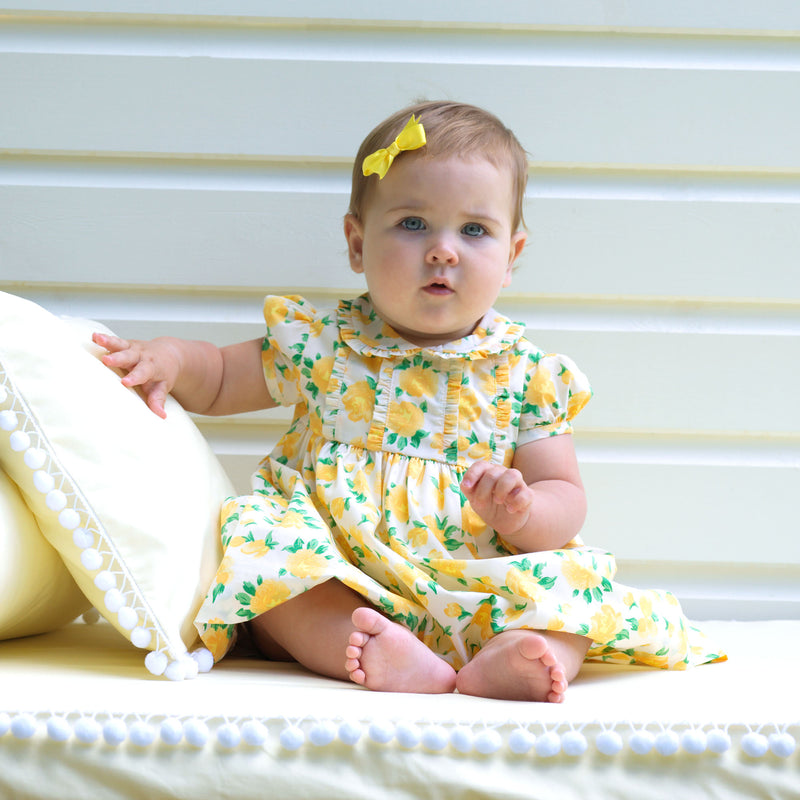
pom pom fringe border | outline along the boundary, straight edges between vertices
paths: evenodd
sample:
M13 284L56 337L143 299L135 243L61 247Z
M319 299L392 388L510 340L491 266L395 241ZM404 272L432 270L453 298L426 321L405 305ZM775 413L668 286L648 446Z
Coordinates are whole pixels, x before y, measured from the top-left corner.
M177 681L196 677L199 671L208 671L210 653L202 648L190 655L181 641L177 649L168 639L103 525L74 481L55 456L53 448L4 366L0 361L0 434L8 434L10 450L20 454L29 469L34 487L43 497L45 505L56 517L65 534L71 533L82 569L89 575L94 574L93 583L103 593L104 609L99 609L109 621L115 619L136 647L150 650L145 659L145 666L151 674Z
M242 748L296 751L305 748L319 748L338 743L353 747L361 744L473 755L490 755L501 751L521 757L543 758L564 757L707 757L742 756L755 762L768 757L785 762L796 757L800 722L787 725L765 724L685 725L639 724L634 722L562 724L527 723L477 726L456 723L304 718L212 717L177 716L23 712L0 712L0 746L7 735L18 740L44 739L113 748L127 746L136 748L185 746L196 749L213 748L223 753Z

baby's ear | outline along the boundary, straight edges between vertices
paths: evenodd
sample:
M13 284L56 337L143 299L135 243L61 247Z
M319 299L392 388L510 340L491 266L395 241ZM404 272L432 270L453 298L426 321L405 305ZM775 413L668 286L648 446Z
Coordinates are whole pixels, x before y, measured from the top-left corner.
M363 273L363 225L353 214L347 214L344 219L344 232L348 245L348 252L351 269L357 273Z
M507 287L511 283L513 272L516 262L523 250L527 239L527 233L523 231L519 231L511 237L511 241L509 253L509 263L505 281L503 285Z

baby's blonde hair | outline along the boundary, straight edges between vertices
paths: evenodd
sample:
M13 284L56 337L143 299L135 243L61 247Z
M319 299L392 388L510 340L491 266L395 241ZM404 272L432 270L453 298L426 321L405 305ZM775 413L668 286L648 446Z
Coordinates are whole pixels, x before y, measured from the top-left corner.
M527 155L514 134L493 114L476 106L448 101L426 101L410 106L395 113L382 122L369 133L360 146L354 163L349 211L356 219L362 220L370 189L380 179L375 175L363 176L362 163L365 157L379 149L388 147L404 127L413 113L424 126L427 141L424 147L410 153L401 153L397 158L418 157L482 157L497 167L507 167L511 169L515 196L512 200L512 222L514 231L524 228L523 205L528 173Z

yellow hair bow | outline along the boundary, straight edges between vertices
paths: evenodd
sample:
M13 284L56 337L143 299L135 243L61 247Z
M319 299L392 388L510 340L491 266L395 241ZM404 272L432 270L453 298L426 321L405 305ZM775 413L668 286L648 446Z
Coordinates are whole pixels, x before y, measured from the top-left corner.
M423 125L412 115L405 127L388 148L382 148L365 158L362 164L363 175L377 174L381 180L386 174L394 159L400 152L418 149L426 144L426 138Z

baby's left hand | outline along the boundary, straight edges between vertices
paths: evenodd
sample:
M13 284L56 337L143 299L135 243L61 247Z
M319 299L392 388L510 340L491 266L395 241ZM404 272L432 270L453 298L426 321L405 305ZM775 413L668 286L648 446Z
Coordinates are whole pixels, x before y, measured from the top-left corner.
M534 492L525 482L520 470L480 461L471 465L461 482L461 489L478 515L501 536L512 535L521 529L529 519L534 498Z

